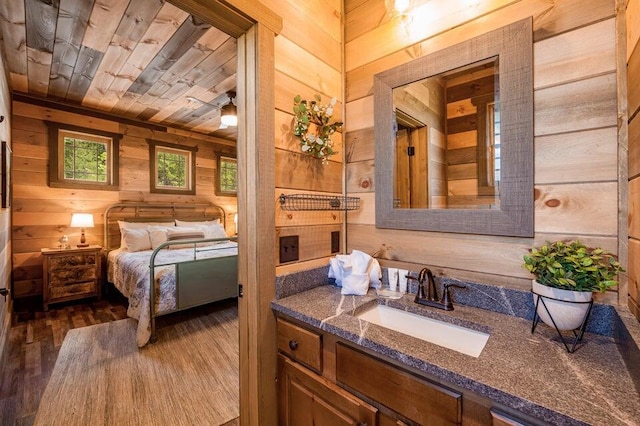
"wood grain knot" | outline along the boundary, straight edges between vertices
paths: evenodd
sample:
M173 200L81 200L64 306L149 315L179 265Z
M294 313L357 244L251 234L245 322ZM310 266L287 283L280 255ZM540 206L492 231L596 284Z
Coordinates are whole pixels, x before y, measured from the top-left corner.
M545 204L546 206L551 207L556 207L560 206L561 203L560 200L556 199L551 199L545 202Z

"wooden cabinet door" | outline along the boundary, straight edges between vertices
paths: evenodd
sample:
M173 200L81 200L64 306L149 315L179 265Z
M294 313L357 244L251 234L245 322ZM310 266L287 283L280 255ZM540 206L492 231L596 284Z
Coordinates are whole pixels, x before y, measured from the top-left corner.
M331 382L283 356L279 354L279 424L285 426L376 426L377 409L364 402Z

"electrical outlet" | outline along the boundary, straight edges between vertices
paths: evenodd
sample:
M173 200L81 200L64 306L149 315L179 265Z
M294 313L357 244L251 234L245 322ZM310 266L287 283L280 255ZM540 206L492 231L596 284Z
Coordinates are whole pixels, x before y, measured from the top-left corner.
M340 250L340 231L332 231L331 234L331 253L338 253Z
M299 260L299 239L297 235L292 236L286 236L280 237L279 242L279 263L283 263L295 261Z

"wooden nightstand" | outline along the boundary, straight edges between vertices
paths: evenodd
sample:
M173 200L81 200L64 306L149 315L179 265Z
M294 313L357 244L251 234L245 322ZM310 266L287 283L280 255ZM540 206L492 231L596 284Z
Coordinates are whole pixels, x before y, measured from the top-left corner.
M44 248L40 250L43 257L43 294L44 310L48 311L48 304L96 296L100 299L102 278L101 267L101 258L102 246L93 245L83 248L59 249Z

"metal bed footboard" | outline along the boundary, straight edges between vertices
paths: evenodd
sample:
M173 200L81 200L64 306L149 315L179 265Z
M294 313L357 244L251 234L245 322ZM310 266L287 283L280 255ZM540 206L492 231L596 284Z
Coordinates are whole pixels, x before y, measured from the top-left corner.
M198 258L198 253L222 249L215 246L198 246L203 243L237 241L237 238L219 238L217 239L202 239L174 241L162 243L152 253L150 260L150 276L149 291L151 331L151 342L156 342L156 317L213 302L238 296L237 261L237 254L210 258ZM158 314L155 307L156 296L155 289L155 269L162 266L175 266L176 306L174 310ZM183 260L156 264L156 256L162 250L177 245L191 245L193 250L193 258L189 260Z

